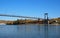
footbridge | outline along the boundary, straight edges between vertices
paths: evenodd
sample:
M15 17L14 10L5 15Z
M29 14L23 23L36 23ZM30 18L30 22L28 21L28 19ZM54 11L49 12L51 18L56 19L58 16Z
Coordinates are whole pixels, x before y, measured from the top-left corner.
M45 13L44 15L44 19L42 18L35 17L23 16L12 15L4 14L0 14L0 16L12 17L24 18L27 19L25 18L35 19L39 22L38 23L41 21L45 22L44 23L44 24L48 24L48 13Z
M28 18L35 19L42 20L42 18L34 17L22 16L12 15L4 14L0 14L0 16L12 17L24 18Z

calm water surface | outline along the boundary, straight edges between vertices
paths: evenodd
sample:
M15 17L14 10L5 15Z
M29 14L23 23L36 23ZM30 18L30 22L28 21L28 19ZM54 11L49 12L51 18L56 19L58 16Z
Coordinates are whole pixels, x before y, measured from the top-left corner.
M0 25L0 38L60 38L60 25L50 25L46 26L48 25L42 25L34 24L31 24L27 25Z

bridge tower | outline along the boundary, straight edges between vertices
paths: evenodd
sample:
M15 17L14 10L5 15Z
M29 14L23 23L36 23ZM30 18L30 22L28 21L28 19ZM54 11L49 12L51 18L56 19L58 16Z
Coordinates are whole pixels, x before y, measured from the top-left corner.
M45 13L44 16L44 24L48 24L48 13Z

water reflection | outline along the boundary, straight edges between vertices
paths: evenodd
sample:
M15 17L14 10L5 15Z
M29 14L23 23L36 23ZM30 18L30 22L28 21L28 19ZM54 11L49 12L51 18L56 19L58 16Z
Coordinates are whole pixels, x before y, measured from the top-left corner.
M40 25L22 25L21 26L19 25L17 26L17 34L18 34L18 37L22 37L23 38L24 37L24 38L37 38L37 37L40 38ZM21 34L21 33L23 33ZM21 36L20 36L21 35ZM42 36L41 36L42 37Z
M60 38L60 25L55 26L57 25L52 25L50 26L49 27L49 38Z
M27 25L10 25L12 26L8 25L4 25L6 26L0 25L0 38L6 38L4 37L9 38L60 38L60 26L59 25L55 26L57 25L44 25L34 24L31 24Z
M44 33L45 37L46 38L48 38L48 24L44 24L44 29L45 35Z

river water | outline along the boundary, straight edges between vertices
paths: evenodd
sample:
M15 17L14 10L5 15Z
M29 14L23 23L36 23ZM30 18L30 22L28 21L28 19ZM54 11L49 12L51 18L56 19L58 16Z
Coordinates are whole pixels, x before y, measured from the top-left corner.
M29 24L27 25L0 25L0 38L60 38L60 25L47 25L49 26L45 25L33 24Z

